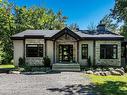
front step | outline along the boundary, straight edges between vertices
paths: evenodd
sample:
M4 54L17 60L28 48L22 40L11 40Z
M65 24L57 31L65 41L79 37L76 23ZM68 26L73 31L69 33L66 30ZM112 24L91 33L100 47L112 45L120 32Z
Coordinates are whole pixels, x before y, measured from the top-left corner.
M80 71L80 65L75 63L70 63L72 64L68 63L63 64L59 63L56 63L52 65L52 70L55 71Z

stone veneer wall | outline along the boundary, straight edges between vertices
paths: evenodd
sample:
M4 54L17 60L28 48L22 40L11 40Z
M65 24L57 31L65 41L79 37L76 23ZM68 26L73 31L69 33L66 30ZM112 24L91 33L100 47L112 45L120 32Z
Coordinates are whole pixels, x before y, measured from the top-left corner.
M96 41L96 50L95 48L96 52L96 65L100 65L109 66L120 66L121 64L121 41ZM117 48L117 52L118 56L117 54L117 59L100 59L100 44L116 44L118 46Z
M26 57L26 53L25 54L25 60L28 65L33 66L39 66L43 65L42 60L43 62L43 57ZM25 39L25 48L26 46L26 44L43 44L43 56L45 56L45 46L44 39ZM26 47L25 49L25 51L26 51Z

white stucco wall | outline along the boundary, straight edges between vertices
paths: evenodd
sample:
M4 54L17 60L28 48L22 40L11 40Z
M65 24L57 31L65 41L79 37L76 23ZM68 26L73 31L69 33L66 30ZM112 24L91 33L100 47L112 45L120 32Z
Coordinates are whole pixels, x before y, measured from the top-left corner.
M81 46L83 44L88 44L88 58L90 55L92 64L93 62L93 41L86 40L84 41L80 41L79 44L79 63L82 65L87 65L87 59L83 59L80 57L82 57L81 53L82 55L81 51L82 53Z
M116 66L120 66L121 64L121 41L96 41L96 65L104 65L109 66L107 65ZM118 46L117 49L117 55L118 53L117 57L118 55L117 59L100 59L100 44L116 44Z
M53 41L47 40L46 44L47 42L47 47L46 52L47 50L47 56L51 59L51 63L53 63Z
M13 40L14 52L14 65L17 66L18 66L20 56L21 57L23 58L24 52L24 47L23 40Z

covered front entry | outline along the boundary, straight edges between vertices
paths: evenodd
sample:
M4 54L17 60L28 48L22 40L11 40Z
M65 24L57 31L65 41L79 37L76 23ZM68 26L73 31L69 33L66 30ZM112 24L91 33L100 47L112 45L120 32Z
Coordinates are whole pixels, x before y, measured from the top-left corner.
M54 57L53 55L54 59L54 63L64 63L62 64L66 63L64 64L71 63L78 63L78 58L79 54L78 49L79 44L78 42L80 38L77 34L71 31L70 29L66 28L62 30L52 37L54 41L53 47L54 49Z
M59 45L59 62L73 62L73 45Z

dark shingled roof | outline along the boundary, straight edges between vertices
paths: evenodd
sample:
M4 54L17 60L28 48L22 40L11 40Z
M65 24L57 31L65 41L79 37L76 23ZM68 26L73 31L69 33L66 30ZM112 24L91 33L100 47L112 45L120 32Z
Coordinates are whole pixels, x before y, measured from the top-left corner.
M107 30L100 31L100 30L91 31L87 30L77 30L77 31L73 33L75 33L82 38L101 38L99 39L104 38L109 38L118 39L116 38L120 39L123 39L124 37L118 34L113 33ZM27 30L25 31L24 31L20 33L16 34L12 36L12 40L14 38L22 38L26 36L42 36L46 38L47 36L47 38L51 38L52 37L60 31L62 30Z

